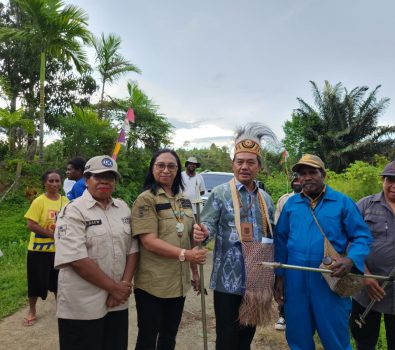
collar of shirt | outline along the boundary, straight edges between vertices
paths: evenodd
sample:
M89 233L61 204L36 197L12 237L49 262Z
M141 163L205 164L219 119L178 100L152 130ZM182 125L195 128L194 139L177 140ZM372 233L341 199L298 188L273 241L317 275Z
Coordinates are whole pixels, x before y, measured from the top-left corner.
M240 193L243 190L251 194L252 193L256 193L258 189L258 186L256 180L254 180L254 187L253 191L249 192L245 185L240 182L235 178L236 184L236 188Z
M159 187L158 191L157 192L156 196L163 196L163 195L167 197L168 198L174 198L178 200L182 195L182 192L180 192L177 194L173 196L169 196L163 189L164 188Z
M321 198L324 200L336 200L336 194L334 190L329 186L326 183L322 195L321 194L319 198ZM307 196L301 192L302 193L296 194L295 195L295 202L303 202L306 200L310 201L309 197Z
M87 202L87 208L91 208L97 204L98 206L99 204L99 202L92 197L92 196L87 189L82 195L81 197ZM118 207L118 205L115 200L111 197L110 198L110 205L114 205L114 206Z

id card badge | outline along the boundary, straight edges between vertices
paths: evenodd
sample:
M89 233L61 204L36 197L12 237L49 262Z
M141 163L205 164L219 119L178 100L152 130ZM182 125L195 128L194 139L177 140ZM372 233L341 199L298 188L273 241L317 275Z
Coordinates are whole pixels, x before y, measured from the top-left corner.
M261 243L272 244L273 244L273 239L265 237L262 237Z
M243 242L249 242L253 241L253 227L252 223L245 222L247 223L241 223L241 238Z

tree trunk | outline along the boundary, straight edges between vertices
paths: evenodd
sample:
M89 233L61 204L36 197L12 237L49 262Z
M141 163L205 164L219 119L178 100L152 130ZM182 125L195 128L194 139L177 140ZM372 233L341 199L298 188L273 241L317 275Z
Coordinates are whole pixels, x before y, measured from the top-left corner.
M39 132L39 162L42 163L43 161L44 134L45 114L45 93L44 89L45 75L45 62L46 64L45 52L41 52L40 57L40 109Z
M99 112L98 114L100 119L102 119L104 116L104 105L103 107L104 99L104 91L105 85L105 81L103 78L102 86L100 102L99 108Z

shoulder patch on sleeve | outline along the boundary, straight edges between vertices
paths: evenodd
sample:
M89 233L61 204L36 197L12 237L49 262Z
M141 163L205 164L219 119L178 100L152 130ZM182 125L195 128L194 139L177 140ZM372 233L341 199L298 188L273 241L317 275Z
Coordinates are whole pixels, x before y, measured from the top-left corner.
M65 224L61 225L56 228L57 232L57 238L60 239L66 235L67 233L67 226L68 225Z
M130 224L131 222L131 218L129 217L124 217L121 219L124 224Z

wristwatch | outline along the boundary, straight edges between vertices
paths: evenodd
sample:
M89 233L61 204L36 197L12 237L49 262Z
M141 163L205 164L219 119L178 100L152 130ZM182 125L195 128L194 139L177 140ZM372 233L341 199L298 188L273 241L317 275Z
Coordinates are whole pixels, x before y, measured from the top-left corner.
M182 249L180 253L178 258L180 262L184 262L185 260L185 255L186 249Z

